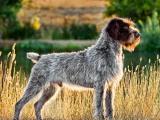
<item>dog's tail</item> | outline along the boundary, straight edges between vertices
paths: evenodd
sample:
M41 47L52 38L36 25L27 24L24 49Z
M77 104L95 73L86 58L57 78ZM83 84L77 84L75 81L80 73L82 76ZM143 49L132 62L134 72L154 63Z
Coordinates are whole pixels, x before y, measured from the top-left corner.
M37 53L32 52L28 52L27 54L27 58L32 60L33 63L37 63L37 62L41 57L42 56Z

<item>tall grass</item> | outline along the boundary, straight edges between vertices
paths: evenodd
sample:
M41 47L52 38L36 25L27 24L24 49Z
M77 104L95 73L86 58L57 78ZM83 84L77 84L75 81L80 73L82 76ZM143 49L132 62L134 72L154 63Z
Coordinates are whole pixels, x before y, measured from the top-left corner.
M160 59L157 55L157 62L151 63L149 59L149 63L141 68L139 64L135 69L129 67L125 68L125 73L123 79L120 83L119 87L117 88L117 92L115 102L116 116L116 120L159 120L160 116ZM73 91L64 87L63 89L55 100L55 102L53 97L44 107L42 111L43 117L48 119L61 120L92 120L92 103L93 91ZM13 45L12 52L8 53L8 58L5 62L0 61L0 119L4 120L12 118L14 109L14 105L23 93L23 90L28 80L26 75L20 70L15 72L16 61L15 60L16 54ZM22 113L22 119L35 119L34 112L33 103L39 98L37 97L29 103L24 109Z

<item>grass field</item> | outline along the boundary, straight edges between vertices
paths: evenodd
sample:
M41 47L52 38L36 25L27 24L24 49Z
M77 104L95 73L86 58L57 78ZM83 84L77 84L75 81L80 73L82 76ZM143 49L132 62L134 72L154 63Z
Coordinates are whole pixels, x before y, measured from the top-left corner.
M96 24L101 22L103 18L103 13L105 6L105 4L107 4L105 0L23 0L22 4L24 5L20 11L19 10L18 17L21 22L30 22L33 16L37 16L39 17L42 24L45 25L49 25L64 26L66 23L67 21L67 24L74 22L83 23L92 23Z
M149 63L141 68L138 64L135 70L129 67L125 68L125 73L123 79L120 83L119 88L118 86L115 103L116 115L116 120L160 120L160 63L160 59L157 55L157 60L152 64L149 59ZM77 92L64 88L55 100L55 103L53 98L45 105L42 111L43 117L47 119L62 120L92 120L92 103L93 91L81 91ZM5 120L10 120L13 115L14 105L18 99L19 99L23 92L23 90L28 80L28 76L20 70L15 72L16 61L15 60L16 55L14 49L12 49L12 52L8 54L8 58L5 62L0 61L0 119ZM26 106L22 112L22 119L35 119L34 113L33 104L37 99L37 97Z

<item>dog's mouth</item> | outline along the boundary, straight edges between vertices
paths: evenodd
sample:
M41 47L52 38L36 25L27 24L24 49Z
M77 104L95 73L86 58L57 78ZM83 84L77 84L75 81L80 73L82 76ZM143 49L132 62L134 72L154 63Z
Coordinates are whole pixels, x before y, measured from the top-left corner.
M139 35L138 37L137 37L131 42L126 42L122 44L124 49L130 52L133 52L135 50L136 46L138 46L141 40Z

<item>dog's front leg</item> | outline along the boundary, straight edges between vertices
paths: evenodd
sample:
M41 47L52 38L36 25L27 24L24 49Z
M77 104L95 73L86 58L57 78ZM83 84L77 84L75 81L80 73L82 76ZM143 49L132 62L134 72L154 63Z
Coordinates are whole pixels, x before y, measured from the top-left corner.
M105 106L104 113L105 120L113 120L114 114L114 103L115 93L115 89L112 85L112 87L110 87L106 89L104 94L105 94L104 98L105 102Z
M94 119L97 120L102 120L103 118L103 108L102 110L103 106L102 103L103 93L104 89L103 91L103 85L101 85L97 83L96 85L95 83L94 92Z

